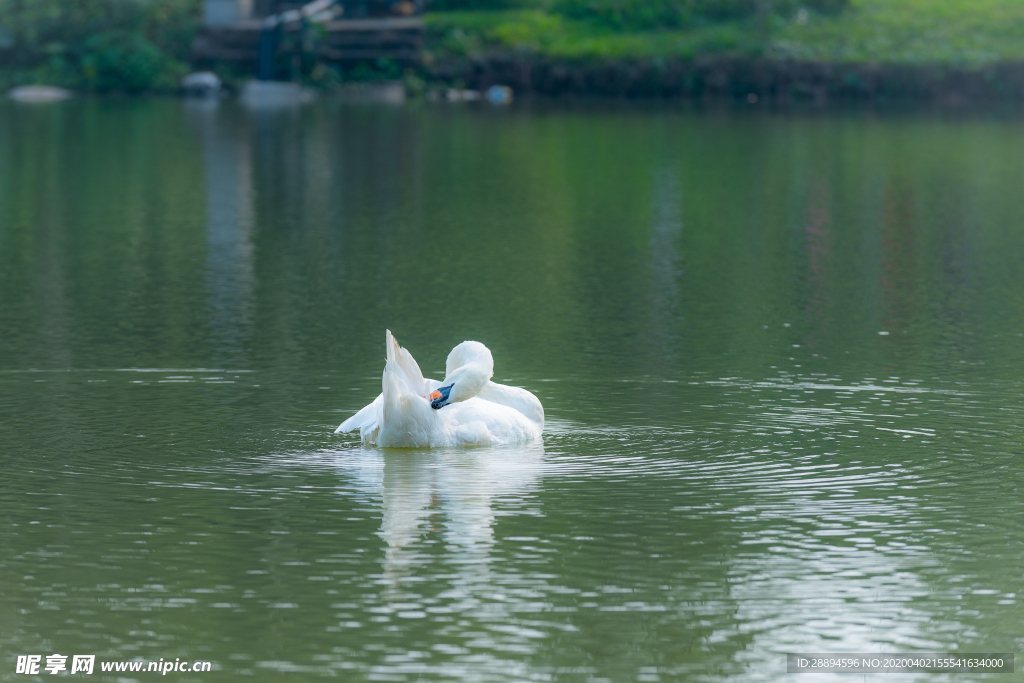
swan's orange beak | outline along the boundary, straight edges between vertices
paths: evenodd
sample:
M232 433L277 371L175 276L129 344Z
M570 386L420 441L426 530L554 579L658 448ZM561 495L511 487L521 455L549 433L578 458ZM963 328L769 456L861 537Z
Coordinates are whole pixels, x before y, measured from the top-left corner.
M448 403L450 392L455 384L444 387L441 387L430 394L428 398L433 409L439 409Z

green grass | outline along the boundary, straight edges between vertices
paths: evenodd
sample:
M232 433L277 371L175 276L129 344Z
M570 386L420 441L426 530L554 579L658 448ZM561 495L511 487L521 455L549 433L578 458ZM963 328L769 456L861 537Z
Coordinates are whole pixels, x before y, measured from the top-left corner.
M621 32L585 21L570 19L538 9L486 12L435 13L428 15L429 47L441 55L472 56L495 50L510 50L561 58L617 58L666 56L691 57L706 53L726 53L740 51L751 37L748 27L738 23L723 23L685 31L661 31Z
M846 63L933 64L975 67L1002 61L1024 60L1024 0L852 0L851 8L839 16L823 16L803 11L790 18L774 17L767 30L751 22L732 22L711 24L688 30L620 32L582 20L567 19L541 8L490 12L441 12L429 14L430 48L438 56L472 56L494 51L510 51L566 59L609 58L691 58L699 56L736 55Z
M852 11L839 18L815 19L802 26L794 23L784 27L773 38L772 50L780 56L843 62L880 62L906 64L935 63L963 66L979 66L996 62L1024 59L1024 3L1017 0L857 0Z

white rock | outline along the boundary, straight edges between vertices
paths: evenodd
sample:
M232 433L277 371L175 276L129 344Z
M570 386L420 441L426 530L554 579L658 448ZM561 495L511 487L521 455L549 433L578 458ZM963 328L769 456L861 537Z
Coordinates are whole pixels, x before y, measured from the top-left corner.
M222 85L221 81L217 75L211 72L197 72L186 75L182 80L180 85L188 94L209 95L214 94L220 91Z
M8 97L13 100L20 102L31 103L46 103L60 101L72 97L72 92L68 90L54 86L38 85L29 85L16 87L8 92Z

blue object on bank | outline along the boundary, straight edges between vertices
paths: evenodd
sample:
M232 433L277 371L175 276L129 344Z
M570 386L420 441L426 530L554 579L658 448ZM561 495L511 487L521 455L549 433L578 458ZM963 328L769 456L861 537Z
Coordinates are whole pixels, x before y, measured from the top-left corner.
M486 92L486 100L492 104L499 105L506 105L511 103L513 98L513 92L511 88L507 86L495 85L489 88Z

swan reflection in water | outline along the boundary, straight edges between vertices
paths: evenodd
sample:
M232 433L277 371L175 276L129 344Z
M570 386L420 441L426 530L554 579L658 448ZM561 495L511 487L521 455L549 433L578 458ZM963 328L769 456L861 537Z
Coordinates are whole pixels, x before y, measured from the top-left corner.
M459 567L457 582L474 584L487 579L494 539L495 517L506 514L537 514L531 494L542 476L544 450L542 441L525 444L469 449L433 449L427 450L362 448L354 452L342 469L348 474L358 496L367 502L381 501L383 506L382 522L378 534L385 544L383 564L383 582L394 591L405 581L415 579L417 569L430 562L429 544L423 542L430 531L438 530L447 554L446 564Z

